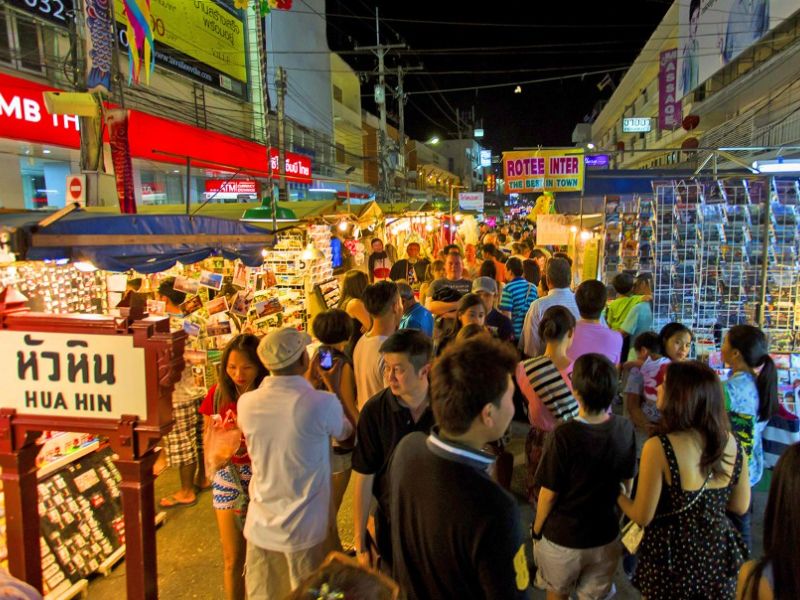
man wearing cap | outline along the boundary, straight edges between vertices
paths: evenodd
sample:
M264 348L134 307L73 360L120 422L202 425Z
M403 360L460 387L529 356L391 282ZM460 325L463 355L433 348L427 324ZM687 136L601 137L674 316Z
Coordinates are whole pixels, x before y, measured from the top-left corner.
M473 281L471 291L479 295L486 311L485 324L497 338L506 341L512 341L514 338L514 330L510 319L498 311L494 306L495 299L497 294L497 282L491 277L482 276L477 278Z
M313 388L304 377L310 360L305 347L312 341L308 335L290 327L268 333L258 346L258 356L271 373L256 390L243 394L238 401L238 424L244 435L252 461L253 474L250 484L251 497L244 529L247 544L246 565L246 586L248 600L263 600L283 598L322 563L326 552L331 500L330 437L340 440L347 438L354 432L336 396Z

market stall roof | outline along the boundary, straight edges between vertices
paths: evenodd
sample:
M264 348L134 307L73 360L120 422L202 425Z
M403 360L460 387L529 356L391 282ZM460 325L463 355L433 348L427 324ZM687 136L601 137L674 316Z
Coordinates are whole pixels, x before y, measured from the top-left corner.
M75 211L46 226L40 226L40 222L49 213L35 212L0 214L0 229L17 230L17 249L25 260L50 260L67 259L90 262L99 269L111 271L123 271L134 269L141 273L153 273L168 269L178 262L190 264L217 254L229 259L241 259L247 266L259 266L263 261L261 251L272 244L274 236L260 228L236 221L214 217L161 214L119 215L80 211Z
M224 219L239 221L245 210L261 206L261 203L209 203L203 206L197 205L191 205L191 212L199 216L216 217ZM335 199L331 201L305 201L279 202L278 206L292 211L299 221L313 219L326 214L335 213L339 204ZM176 215L185 214L185 204L163 204L161 205L145 205L136 207L140 214ZM87 210L94 212L119 212L114 207L92 207ZM251 223L253 226L272 229L272 222Z

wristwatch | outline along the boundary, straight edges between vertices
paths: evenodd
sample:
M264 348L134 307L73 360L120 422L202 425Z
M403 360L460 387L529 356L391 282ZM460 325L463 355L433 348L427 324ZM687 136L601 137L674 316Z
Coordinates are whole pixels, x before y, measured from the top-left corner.
M541 541L542 537L542 531L537 534L534 530L532 526L531 528L531 536L532 540L537 541Z

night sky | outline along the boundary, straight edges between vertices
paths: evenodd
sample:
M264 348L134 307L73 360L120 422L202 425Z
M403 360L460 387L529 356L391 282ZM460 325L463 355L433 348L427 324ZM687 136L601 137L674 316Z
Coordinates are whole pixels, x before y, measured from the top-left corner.
M406 92L427 92L486 84L509 83L501 88L411 95L406 106L406 129L413 138L425 141L433 135L456 138L455 109L470 111L474 105L476 118L482 118L486 135L482 144L497 152L523 146L572 146L571 135L576 124L583 121L599 100L611 97L611 86L600 92L596 87L608 71L616 83L632 63L671 4L671 0L615 0L611 2L542 1L481 3L481 10L475 10L476 3L429 0L425 2L414 0L370 2L366 0L327 0L328 36L332 51L350 51L357 45L375 45L375 5L380 9L382 43L406 42L410 50L393 51L387 60L389 67L423 65L425 75L409 74L405 80ZM370 71L376 67L376 58L370 54L343 54L343 58L358 71ZM516 82L578 74L578 79L522 84L522 94L514 94ZM375 78L362 85L362 93L371 95ZM361 98L365 109L376 110L369 97ZM295 2L294 9L304 10L303 1ZM396 102L389 102L390 111L396 111ZM456 51L483 47L491 50ZM580 79L581 73L599 72ZM491 25L473 26L462 23L482 23ZM490 74L484 71L510 71ZM459 71L448 75L441 71ZM395 85L396 77L387 80Z

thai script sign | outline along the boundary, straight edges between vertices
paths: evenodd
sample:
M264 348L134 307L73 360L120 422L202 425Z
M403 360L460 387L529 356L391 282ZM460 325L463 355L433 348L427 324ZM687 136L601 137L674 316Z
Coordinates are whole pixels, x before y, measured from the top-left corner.
M0 361L0 374L3 386L2 406L16 409L19 414L46 416L119 419L122 415L136 415L143 419L147 418L147 405L144 348L134 348L133 336L126 336L10 331L0 331L0 347L4 348Z

